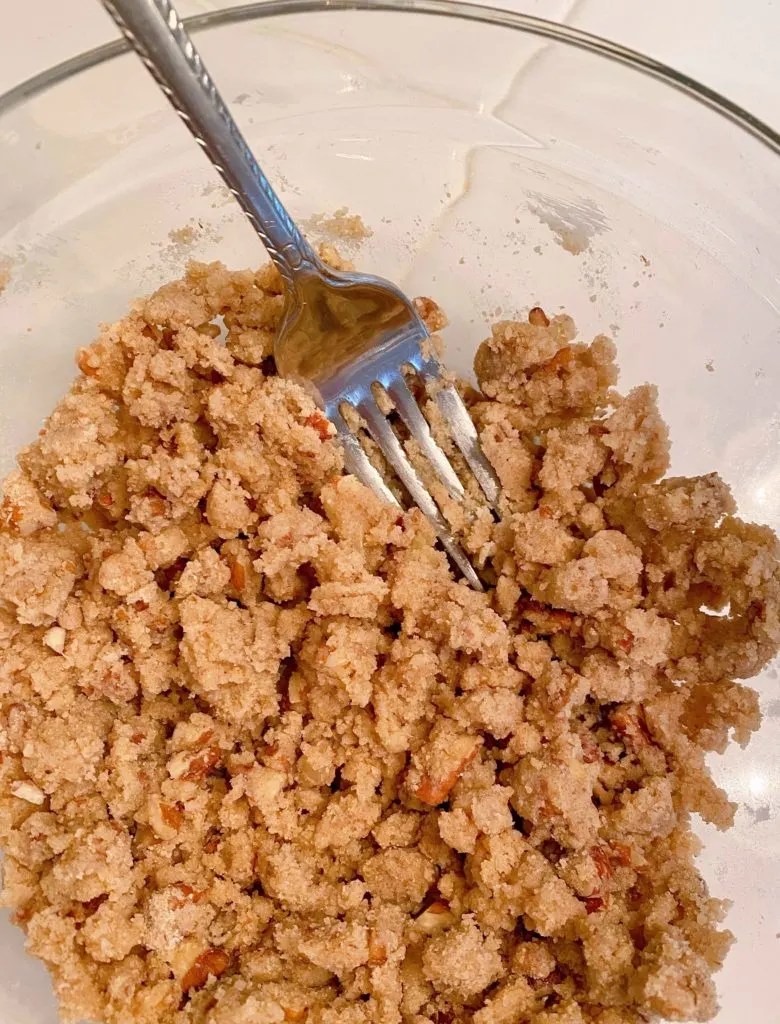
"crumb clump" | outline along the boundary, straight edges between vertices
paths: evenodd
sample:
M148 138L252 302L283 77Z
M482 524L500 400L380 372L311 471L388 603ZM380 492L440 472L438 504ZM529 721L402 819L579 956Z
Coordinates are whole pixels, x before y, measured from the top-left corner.
M64 1020L95 1019L111 1024L460 1024L639 1024L650 1016L705 1022L717 1011L712 977L730 946L721 901L711 898L695 866L691 814L727 829L735 809L706 772L705 754L748 739L759 722L756 694L743 684L775 654L780 643L778 541L769 529L740 521L728 489L717 475L665 478L669 445L652 386L618 394L612 342L578 342L571 319L534 310L528 322L498 322L475 358L479 388L462 391L504 489L498 522L475 502L449 509L462 542L490 584L479 594L455 579L423 516L384 504L343 469L331 428L301 388L273 374L272 345L282 306L282 285L274 270L230 272L219 264L191 264L184 280L165 285L78 353L79 377L5 483L0 512L0 841L5 855L3 901L52 973ZM437 327L444 317L428 298L419 306ZM426 411L446 447L432 401Z

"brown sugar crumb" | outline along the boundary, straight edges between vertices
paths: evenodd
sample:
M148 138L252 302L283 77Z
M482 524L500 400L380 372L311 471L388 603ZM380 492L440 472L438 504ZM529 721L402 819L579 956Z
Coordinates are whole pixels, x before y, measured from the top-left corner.
M498 322L474 360L481 390L466 393L475 423L504 488L498 520L478 507L452 525L494 584L477 594L456 579L420 512L398 513L344 472L333 429L303 390L268 370L284 299L278 273L192 264L183 280L166 285L77 354L80 375L5 482L0 507L0 798L5 902L54 979L64 1018L140 1024L460 1024L632 1024L650 1018L705 1021L717 1008L712 976L728 950L722 903L710 897L696 867L690 813L726 829L735 809L708 775L704 754L747 741L760 722L756 694L742 682L760 670L780 646L780 543L769 529L740 521L728 488L717 475L667 479L669 440L650 385L619 395L613 343L577 340L572 320L533 308L525 321ZM432 332L447 326L435 301L421 297L415 306ZM358 221L339 211L340 229L360 234Z

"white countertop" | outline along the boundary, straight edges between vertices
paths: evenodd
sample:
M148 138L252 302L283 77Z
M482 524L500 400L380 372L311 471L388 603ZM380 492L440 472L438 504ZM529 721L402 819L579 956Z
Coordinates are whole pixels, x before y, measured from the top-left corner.
M726 95L780 130L780 0L651 0L496 0L494 5L568 23L615 40L653 56ZM25 0L24 4L6 0L3 31L0 37L0 92L41 70L114 37L117 32L97 0ZM234 0L179 0L178 9L186 15L233 5Z

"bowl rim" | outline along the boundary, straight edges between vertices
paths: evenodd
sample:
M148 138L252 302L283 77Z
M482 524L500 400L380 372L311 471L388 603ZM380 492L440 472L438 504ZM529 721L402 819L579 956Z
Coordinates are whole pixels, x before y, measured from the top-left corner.
M557 22L492 6L482 6L463 0L255 0L249 3L206 12L183 19L188 32L194 33L204 29L285 15L336 11L397 12L445 17L508 28L565 44L579 50L594 53L668 85L725 118L749 134L773 152L780 156L780 133L739 105L695 79L640 52L598 35ZM57 64L23 81L0 96L0 117L30 99L61 82L128 52L130 48L127 40L120 38L93 48Z

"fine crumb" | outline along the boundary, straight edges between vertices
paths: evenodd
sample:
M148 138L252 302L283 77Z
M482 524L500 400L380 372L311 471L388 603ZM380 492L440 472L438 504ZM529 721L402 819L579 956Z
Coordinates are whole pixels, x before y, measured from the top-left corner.
M709 373L714 372L714 360L711 359L705 362L705 367Z
M5 482L0 507L0 842L4 855L3 901L52 975L64 1019L123 1024L566 1024L635 1024L653 1018L708 1021L718 1008L712 978L729 948L722 901L710 897L696 866L690 814L727 829L736 809L708 774L705 755L748 740L759 723L757 697L744 683L774 657L780 643L778 541L770 529L739 520L731 493L717 474L668 478L669 442L653 386L617 393L616 348L608 338L580 339L571 318L532 307L526 320L497 322L474 360L480 390L458 383L503 489L496 515L486 508L446 430L434 397L419 396L432 431L466 482L462 503L429 481L459 540L488 581L482 594L457 579L422 513L386 504L345 472L333 429L301 386L275 376L270 358L284 305L282 283L274 267L232 272L220 264L190 264L185 278L165 285L76 354L80 374ZM433 299L419 297L416 306L432 332L447 324ZM401 431L400 439L426 479L419 451Z

